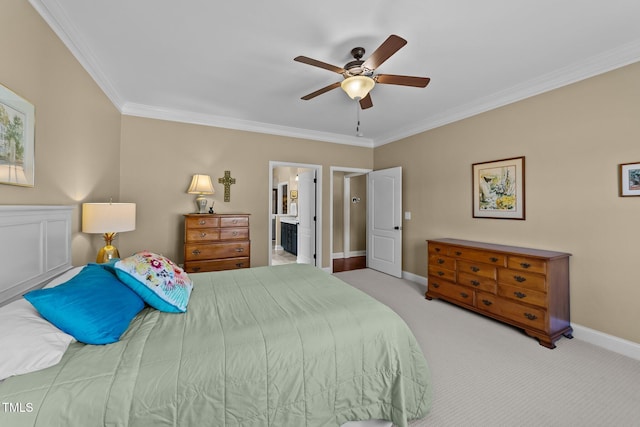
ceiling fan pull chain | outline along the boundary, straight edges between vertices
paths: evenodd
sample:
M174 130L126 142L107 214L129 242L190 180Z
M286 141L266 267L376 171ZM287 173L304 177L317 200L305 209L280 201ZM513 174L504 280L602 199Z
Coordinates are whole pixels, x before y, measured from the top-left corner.
M363 134L360 130L360 107L359 102L357 102L355 103L356 107L357 115L356 136L361 137L363 136Z

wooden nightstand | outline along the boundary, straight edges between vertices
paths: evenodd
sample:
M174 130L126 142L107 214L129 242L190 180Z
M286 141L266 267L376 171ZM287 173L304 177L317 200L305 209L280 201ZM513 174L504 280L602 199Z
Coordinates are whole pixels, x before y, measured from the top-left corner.
M184 269L188 273L225 270L251 267L250 266L249 214L186 214L185 219Z

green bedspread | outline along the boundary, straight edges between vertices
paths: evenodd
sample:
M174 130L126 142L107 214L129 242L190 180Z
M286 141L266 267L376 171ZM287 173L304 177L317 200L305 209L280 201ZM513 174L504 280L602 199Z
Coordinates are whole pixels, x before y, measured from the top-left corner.
M161 427L248 426L305 427L338 426L349 420L388 419L398 426L407 426L407 420L423 417L431 406L431 389L429 371L422 352L406 324L389 308L336 278L314 267L296 264L190 275L195 285L186 314L169 314L146 308L132 322L120 342L103 346L72 344L58 365L35 373L9 378L0 384L0 401L22 404L23 412L0 411L0 426L87 427L98 426Z

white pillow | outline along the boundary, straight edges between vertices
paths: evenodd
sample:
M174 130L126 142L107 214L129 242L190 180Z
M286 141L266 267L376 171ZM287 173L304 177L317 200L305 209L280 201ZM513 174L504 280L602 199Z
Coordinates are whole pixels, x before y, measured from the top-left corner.
M53 279L43 287L43 289L55 287L68 281L80 272L85 266L83 265L78 267L74 267L70 269L58 276Z
M23 374L43 369L57 364L71 342L76 341L73 337L63 332L44 319L40 315L30 303L23 298L0 308L0 321L3 331L0 337L0 381L11 376Z

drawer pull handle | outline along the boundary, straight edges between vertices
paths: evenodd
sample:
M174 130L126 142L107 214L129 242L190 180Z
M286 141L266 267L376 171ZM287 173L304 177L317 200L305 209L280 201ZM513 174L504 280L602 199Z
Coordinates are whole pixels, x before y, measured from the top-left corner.
M233 219L232 222L233 224L237 224L238 222L238 220L237 219Z
M236 263L236 267L240 268L245 264L241 262L240 263Z
M200 271L201 267L193 267L192 270L193 272L197 272Z
M200 236L204 238L204 236L205 238L207 234L205 232L201 232L200 235Z
M435 248L436 253L437 252L440 252L441 249L439 248Z
M202 252L201 251L197 249L196 249L192 251L192 254L197 256L198 255Z
M530 267L532 265L528 263L520 263L520 265L521 267L526 269Z
M437 289L438 288L441 286L437 283L433 283L432 286Z
M239 234L238 231L233 231L232 234L233 236L237 236Z
M235 251L238 252L243 252L244 250L244 248L236 248Z
M437 273L439 276L443 276L445 273L441 271L439 271Z
M474 266L470 267L471 271L476 272L480 271L480 268L476 267L477 266Z
M498 261L498 258L494 257L489 258L490 261L495 263L496 262Z
M474 286L479 286L480 284L480 282L476 280L471 280L470 284L471 283Z
M204 220L200 220L199 223L201 225L205 225L206 223L206 221Z
M524 313L524 315L527 319L532 320L538 319L537 318L537 316L533 314L528 313Z
M488 306L492 305L492 301L485 299L483 299L482 302L484 305Z
M526 278L521 276L519 276L517 275L512 277L518 282L522 282L526 281Z
M457 251L454 253L458 256L462 255L462 252L458 251Z
M521 299L526 297L527 295L521 292L517 291L515 292L514 293L514 294L516 297Z
M445 261L444 260L439 258L437 261L438 264L443 264Z
M460 295L464 298L466 298L464 299L468 298L469 295L467 293L463 292L461 292Z

